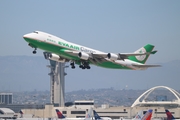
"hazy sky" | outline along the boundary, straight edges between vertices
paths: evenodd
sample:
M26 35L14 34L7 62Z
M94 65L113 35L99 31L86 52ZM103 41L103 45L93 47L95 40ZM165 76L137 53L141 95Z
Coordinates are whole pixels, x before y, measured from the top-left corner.
M0 56L18 55L39 56L43 55L41 50L37 50L38 54L34 55L32 53L33 49L29 47L27 43L22 38L24 34L29 33L35 30L38 30L50 33L69 41L102 51L120 53L133 52L139 48L149 43L156 45L155 49L159 51L156 54L151 56L147 63L163 63L175 60L180 60L180 20L180 0L100 0L96 1L88 0L55 0L51 1L39 0L19 0L15 1L5 0L0 0ZM106 73L112 73L106 81L108 86L111 82L107 80L118 79L118 85L124 86L129 83L119 80L123 75L128 77L132 73L118 70L106 70L103 68L99 68L95 67L94 70L80 72L80 70L67 70L69 73L67 79L72 79L71 71L79 78L76 79L83 79L88 78L90 81L95 76L97 80L100 79L106 79L106 76L104 76L103 71ZM148 75L150 71L145 71L132 76L130 76L137 80L139 75L146 73ZM168 79L164 85L168 85L172 82ZM153 87L158 84L147 85L148 83L144 86ZM156 76L151 75L152 79L157 78L158 75ZM141 88L143 85L137 85L136 88ZM173 78L178 82L180 78ZM132 84L132 88L134 87L136 82ZM176 88L179 88L179 84L176 84ZM115 81L112 86L117 85ZM78 72L82 77L77 76ZM170 85L174 87L174 84ZM140 82L136 84L142 83Z
M32 50L23 39L22 36L35 30L38 30L50 33L69 41L106 52L132 52L148 43L154 44L159 52L149 60L149 63L157 63L180 59L179 51L180 39L180 0L153 0L149 1L145 0L140 1L138 0L134 1L126 0L115 0L111 1L109 0L87 1L81 0L67 1L57 0L53 1L35 0L28 1L20 0L16 1L2 0L0 2L0 50L0 56L15 55L28 55L32 56ZM38 51L38 56L42 56L42 51Z

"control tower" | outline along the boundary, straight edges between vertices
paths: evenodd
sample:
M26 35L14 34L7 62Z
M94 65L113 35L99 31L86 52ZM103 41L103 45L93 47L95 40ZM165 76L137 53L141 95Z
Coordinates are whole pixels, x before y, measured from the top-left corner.
M55 105L61 107L63 107L65 103L64 102L65 96L64 98L65 94L65 75L68 75L65 72L65 63L62 63L54 61L49 59L49 53L45 52L44 53L45 60L46 59L50 61L50 65L47 65L48 68L50 68L50 73L47 75L50 75L50 102Z

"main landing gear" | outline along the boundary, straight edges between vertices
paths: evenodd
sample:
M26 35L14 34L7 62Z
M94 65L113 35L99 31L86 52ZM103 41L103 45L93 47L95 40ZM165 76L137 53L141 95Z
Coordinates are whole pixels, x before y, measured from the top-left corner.
M29 43L28 45L33 48L34 48L34 51L31 53L35 54L38 52L36 51L37 49L35 46Z
M75 66L74 62L71 62L70 64L72 69L75 69Z
M79 68L86 69L90 69L89 63L86 61L85 61L80 64L82 65L79 65Z
M86 61L82 61L80 65L79 64L79 68L86 69L90 69L92 67L90 67L88 62ZM75 69L75 63L73 62L70 63L72 69Z

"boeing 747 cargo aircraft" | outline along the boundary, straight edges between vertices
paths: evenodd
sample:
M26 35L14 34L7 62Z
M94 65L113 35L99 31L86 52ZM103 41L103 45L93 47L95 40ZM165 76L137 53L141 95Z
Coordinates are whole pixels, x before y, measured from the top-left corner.
M90 64L94 64L94 65L106 68L119 69L141 70L144 70L150 67L158 67L161 65L146 65L145 63L148 58L150 54L154 54L158 51L153 51L154 46L150 44L148 44L143 47L132 53L114 53L108 52L110 53L103 52L93 49L84 46L69 42L65 40L50 34L44 32L38 31L34 31L34 32L27 34L26 33L23 37L30 47L34 48L33 54L35 54L37 49L38 48L43 50L48 53L49 60L50 59L59 62L70 62L70 64L73 69L75 68L75 64L79 65L80 68L85 69L90 69Z

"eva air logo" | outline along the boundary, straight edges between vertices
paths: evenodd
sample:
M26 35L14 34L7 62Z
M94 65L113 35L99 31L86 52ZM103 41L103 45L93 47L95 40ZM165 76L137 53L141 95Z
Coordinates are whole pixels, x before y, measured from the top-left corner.
M136 56L136 59L140 61L143 61L146 57L146 55L138 55L140 56ZM146 49L145 48L141 48L134 53L146 53Z

